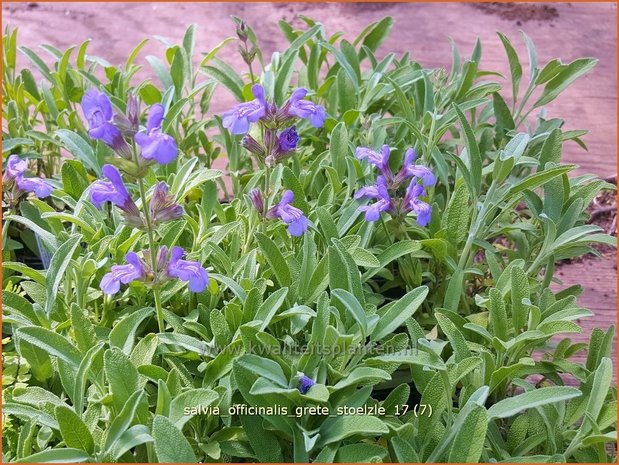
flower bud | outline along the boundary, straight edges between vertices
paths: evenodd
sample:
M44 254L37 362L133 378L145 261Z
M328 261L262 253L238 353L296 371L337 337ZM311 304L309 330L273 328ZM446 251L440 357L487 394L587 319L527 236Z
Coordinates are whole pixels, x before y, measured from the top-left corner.
M263 157L265 154L265 150L263 146L254 138L250 134L246 134L241 141L241 145L251 153L260 156L258 157Z
M254 189L250 191L249 196L252 202L252 203L258 212L262 215L264 212L264 203L262 195L262 192L258 189Z
M248 34L246 22L242 19L237 25L236 32L237 36L241 41L245 43L248 39Z

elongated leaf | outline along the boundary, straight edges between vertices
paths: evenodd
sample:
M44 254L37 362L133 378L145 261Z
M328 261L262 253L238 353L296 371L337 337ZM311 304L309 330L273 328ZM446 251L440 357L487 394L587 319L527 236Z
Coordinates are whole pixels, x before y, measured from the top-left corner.
M78 368L82 358L82 356L76 347L71 344L65 337L53 331L40 327L31 326L18 328L16 332L16 337L24 340L48 353L53 356L60 358L76 369Z
M343 303L349 314L359 326L363 337L367 336L367 320L365 311L356 298L349 292L343 289L333 289L331 294Z
M388 310L384 313L382 313L379 321L372 334L372 340L379 340L390 334L412 316L425 299L429 291L427 286L421 286L409 292L393 304L389 306Z
M56 449L50 449L40 452L31 455L15 461L15 463L79 463L88 461L91 457L88 453L82 450L73 448L60 448Z
M114 347L104 352L104 369L113 397L114 405L119 413L129 397L138 390L138 372L129 359L120 349Z
M67 446L73 448L80 449L91 455L94 451L94 441L89 429L78 415L70 408L66 406L58 406L55 410L56 418L59 424L60 430L64 441Z
M468 167L471 177L473 196L477 197L479 194L481 186L482 168L482 161L480 151L472 129L461 110L454 102L453 106L463 131L464 138L468 159Z
M110 346L117 347L121 349L126 355L130 355L134 345L135 339L135 335L139 325L155 311L151 306L134 312L116 324L109 335Z
M526 392L517 396L504 399L491 406L488 410L489 418L506 418L514 415L524 410L552 403L568 400L582 395L581 391L572 387L558 386L552 386L550 387L545 387Z
M55 303L58 290L65 272L69 265L72 258L73 254L80 243L82 239L82 235L73 235L64 243L56 251L52 257L48 271L46 275L47 295L46 305L45 309L47 313L50 313Z
M154 447L159 463L196 463L197 459L189 443L181 431L169 420L165 417L160 415L156 415L153 421L152 432L152 436L154 440Z

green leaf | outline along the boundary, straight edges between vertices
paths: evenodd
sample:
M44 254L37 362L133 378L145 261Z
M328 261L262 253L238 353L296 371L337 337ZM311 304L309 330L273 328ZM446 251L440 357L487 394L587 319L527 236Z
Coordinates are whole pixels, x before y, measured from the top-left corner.
M264 331L268 326L273 318L284 302L288 293L288 288L284 287L279 289L271 294L258 309L255 316L255 320L262 321L259 327L259 331Z
M501 291L493 287L489 292L489 301L488 305L490 322L495 336L504 341L508 340L507 314L504 300Z
M76 304L71 304L71 322L73 329L73 334L79 350L83 353L88 352L91 348L97 344L97 338L95 332L94 326L83 310Z
M107 430L104 445L104 450L110 452L115 446L122 436L128 429L136 415L137 409L144 399L145 391L136 391L129 397L118 414L115 417Z
M377 258L380 266L373 270L369 270L363 274L362 281L366 281L377 273L388 264L400 257L420 251L422 247L420 241L410 240L402 240L404 241L399 241L389 246L378 255Z
M90 144L79 135L71 130L65 129L59 129L55 131L54 135L60 139L66 148L75 158L83 163L86 167L94 172L97 176L101 176L101 166L100 166L94 151Z
M331 133L329 152L331 158L331 162L340 179L344 178L346 174L346 158L349 152L349 142L347 130L344 123L340 122L335 127Z
M381 310L379 321L372 334L372 340L378 341L392 333L414 314L414 313L424 301L427 295L429 290L427 286L421 286L411 291L394 303L387 306L389 308L383 313Z
M376 459L381 460L387 455L387 450L380 446L375 444L365 443L359 443L357 444L350 444L340 447L336 455L334 463L376 463Z
M159 463L196 463L197 459L193 451L191 446L181 431L169 420L165 417L160 415L156 415L153 421L152 430L152 436L154 440L154 447Z
M528 278L523 269L514 265L511 270L511 287L512 309L512 322L517 335L528 320L529 312L529 305L522 302L530 299L530 294Z
M324 422L320 432L320 438L315 447L321 447L354 436L378 436L389 433L389 430L382 420L373 416L347 415L337 417L334 421Z
M163 85L164 89L166 90L174 86L174 84L169 71L159 58L151 55L145 57L146 59L151 66L153 70Z
M506 418L514 415L524 410L552 403L568 400L582 395L581 391L572 387L558 386L552 386L550 387L545 387L526 392L516 396L504 399L491 406L488 410L488 415L490 419L499 418Z
M228 89L240 103L245 101L243 93L243 82L236 72L222 61L217 59L213 59L217 66L205 66L201 68L201 71Z
M363 339L367 334L367 321L365 311L353 294L343 289L332 289L332 295L334 296L342 303L357 324L359 325Z
M211 389L199 388L185 391L173 398L170 404L169 419L178 428L182 430L183 427L195 414L187 414L185 410L186 408L190 411L197 408L205 408L212 405L219 400L219 395Z
M445 370L446 368L444 363L440 357L436 354L413 349L406 349L406 350L390 354L383 355L366 359L366 364L371 365L376 365L380 366L384 363L394 363L427 367L439 370Z
M30 406L8 401L4 401L2 407L2 412L3 416L13 416L30 420L35 423L54 429L58 430L59 426L56 420L50 415L43 411Z
M459 429L453 441L449 455L449 463L478 463L481 456L486 438L486 433L488 425L488 415L486 409L482 406L475 406L470 412Z
M279 386L279 387L288 388L288 381L282 369L278 363L272 360L261 357L251 354L241 356L234 362L246 370L250 371L259 377L261 377L271 381Z
M516 102L521 78L522 76L522 67L517 53L508 38L504 34L497 32L500 39L506 52L508 59L510 70L512 85L512 91L513 101Z
M265 257L267 260L277 280L282 287L290 286L291 282L291 277L289 268L286 260L282 254L279 247L267 236L261 233L256 233L255 236Z
M90 349L85 355L80 364L75 377L74 391L72 395L70 396L73 401L75 411L79 414L81 414L84 401L84 393L86 388L86 384L90 371L93 366L95 360L101 352L105 342L101 342Z
M50 449L40 452L31 455L14 461L14 463L78 463L85 462L91 459L89 454L79 449L69 448L60 448L56 449Z
M245 433L253 449L257 459L262 463L280 463L284 462L284 458L281 446L276 436L263 426L264 420L261 416L243 415L239 417Z
M49 314L55 304L58 290L64 274L70 263L74 253L82 239L82 235L78 234L72 236L58 248L52 257L46 276L47 296L45 311Z
M130 355L134 345L136 332L141 323L154 312L154 308L150 307L135 311L120 321L114 326L109 335L109 342L111 347L119 347L126 355Z
M595 372L590 395L586 408L586 413L593 421L597 421L606 398L612 383L612 378L613 366L611 360L604 356ZM587 433L591 428L591 422L585 421L581 427L583 433Z
M468 158L468 167L471 177L471 185L473 197L477 197L480 192L482 179L482 160L478 145L475 139L473 131L470 125L459 107L454 102L453 106L463 131L465 144Z
M436 312L435 316L440 327L443 332L448 338L453 349L455 361L460 362L468 358L472 355L468 347L466 339L446 314Z
M467 235L471 214L471 207L469 206L470 196L466 184L460 183L455 189L444 215L445 221L444 227L447 229L447 238L451 244L455 247L465 240Z
M53 331L40 327L31 326L29 327L21 327L16 330L16 338L24 340L48 353L53 356L60 358L72 366L77 369L81 361L82 356L78 350L63 336Z
M573 82L594 68L598 61L597 59L591 58L582 58L573 61L569 64L546 84L539 99L535 103L532 108L536 108L545 105L551 102Z
M275 102L281 105L284 101L284 98L288 89L294 70L294 66L297 61L298 56L298 52L288 50L284 55L279 67L277 71L274 90L274 96Z
M353 259L340 240L332 239L333 245L329 247L328 253L329 267L329 286L331 290L339 289L343 289L353 294L356 299L363 308L365 301L358 269Z
M70 408L66 406L58 406L55 410L56 419L57 419L63 439L66 445L71 448L81 449L89 454L94 454L94 441L89 429L78 415Z
M104 369L106 377L108 381L113 398L113 402L117 412L120 412L128 398L138 390L138 374L137 370L128 357L119 349L114 347L105 351L104 356Z

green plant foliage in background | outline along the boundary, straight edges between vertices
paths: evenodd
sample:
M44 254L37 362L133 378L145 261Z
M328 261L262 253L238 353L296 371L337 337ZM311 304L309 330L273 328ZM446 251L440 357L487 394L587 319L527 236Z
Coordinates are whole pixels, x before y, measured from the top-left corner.
M54 189L49 199L23 198L18 203L3 201L3 462L615 462L617 400L610 358L615 328L593 330L589 343L573 343L569 336L583 331L578 320L593 315L577 303L580 285L556 291L555 263L594 252L596 243L615 246L615 239L587 221L586 208L600 190L614 187L592 175L570 175L575 166L560 161L563 144L583 144L584 130L564 130L564 120L546 117L543 107L596 65L594 58L538 63L535 45L524 35L529 61L523 62L506 36L500 34L511 76L480 68L481 42L464 58L454 44L451 68L425 68L410 57L378 50L395 22L388 17L370 25L355 39L328 33L320 23L303 16L302 31L283 21L278 23L290 46L265 58L253 29L235 17L246 71L240 74L217 56L235 38L227 38L210 52L195 49L197 26L189 26L180 45L163 39L165 55L144 57L154 78L137 82L142 41L120 67L88 53L89 40L65 51L43 44L43 53L18 45L17 30L7 28L3 37L3 160L13 153L29 160L32 172L44 176ZM135 281L113 296L104 295L98 287L104 274L129 252L148 247L147 233L124 224L116 210L94 208L88 188L115 155L103 142L90 140L79 106L84 93L93 86L108 95L117 111L125 114L130 91L146 105L161 104L167 112L161 130L175 138L180 154L171 164L157 166L144 180L147 191L165 180L186 214L158 229L158 244L181 247L209 271L210 283L205 292L194 294L175 281L160 289L165 329L159 329L155 298L147 285ZM251 100L251 86L260 81L270 100L282 106L294 87L306 87L309 96L327 110L323 128L300 122L297 153L269 170L257 164L209 107L216 92L227 92L241 102ZM384 143L392 147L391 167L400 166L406 150L415 147L418 162L432 168L438 182L427 189L433 215L424 228L411 215L383 215L380 221L366 222L353 194L374 179L370 167L354 156L356 146L380 148ZM269 206L289 189L310 225L302 237L291 237L282 222L262 219L251 202L251 191L266 182ZM384 409L384 414L312 415L310 407L336 412L344 408ZM28 265L23 255L51 254L47 269ZM262 415L226 414L238 404L264 409ZM300 375L316 382L306 393L299 389ZM213 167L215 160L226 157L226 173ZM275 405L289 415L264 413ZM197 407L219 410L220 414L191 411ZM21 70L16 66L18 54L29 64Z

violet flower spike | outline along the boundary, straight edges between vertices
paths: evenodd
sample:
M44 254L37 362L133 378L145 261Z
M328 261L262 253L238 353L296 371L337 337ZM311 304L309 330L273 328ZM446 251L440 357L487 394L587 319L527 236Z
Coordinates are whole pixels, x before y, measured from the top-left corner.
M109 98L105 93L93 88L84 94L81 104L84 115L89 125L89 136L93 139L100 139L126 159L131 157L130 148L122 136L120 129L113 123L114 119L114 115L111 102Z
M112 165L103 165L102 172L110 181L97 180L90 187L90 198L92 203L100 210L103 203L109 201L115 205L123 211L125 220L130 226L140 228L144 226L140 212L125 186L123 182L119 171Z
M390 148L386 143L379 152L366 147L358 147L355 154L356 158L360 160L367 159L368 163L378 168L382 175L389 181L392 177L392 173L389 166Z
M306 394L310 389L310 388L316 384L316 382L309 377L302 373L300 373L299 382L299 386L298 388L301 394Z
M285 111L288 116L295 116L304 119L309 119L312 125L317 128L323 127L326 117L326 112L324 107L302 98L307 94L307 90L303 88L300 88L295 90L289 100L285 105Z
M25 173L28 168L28 161L21 159L17 154L13 154L8 157L4 177L5 181L15 180L16 178L21 177Z
M431 219L432 208L431 205L419 199L420 196L424 196L426 194L423 186L417 183L417 179L413 178L407 190L404 202L405 208L409 211L414 211L417 215L417 222L419 226L424 227L428 225Z
M8 158L4 175L4 180L7 184L12 182L16 186L18 191L25 192L34 192L38 198L43 198L49 196L54 188L43 179L36 177L28 178L24 176L28 168L28 161L21 159L17 154L12 154Z
M382 211L388 211L392 209L392 201L387 188L387 182L384 176L378 176L376 185L363 187L355 193L354 198L358 199L366 197L378 200L374 204L359 206L358 211L365 211L365 220L371 222L378 220Z
M120 284L126 284L144 277L145 271L142 263L137 254L133 252L129 252L125 257L128 264L124 265L113 265L110 272L103 277L100 283L101 290L106 294L111 295L116 294L120 289Z
M409 178L413 177L422 179L424 186L434 186L436 183L436 177L429 168L423 165L419 165L413 164L416 157L415 149L411 148L406 151L402 168L398 173L396 177L396 183L400 183Z
M27 192L34 192L38 198L44 198L49 196L53 190L52 186L42 179L37 177L25 178L27 177L17 177L16 180L17 187L21 190Z
M296 130L296 126L292 126L283 130L278 137L277 142L276 151L280 153L285 153L290 152L296 150L299 140L299 136Z
M176 157L178 153L176 142L170 135L161 132L161 126L164 116L165 111L163 106L159 104L155 104L150 107L148 115L146 132L138 132L134 137L136 142L141 148L141 157L147 160L155 160L160 164L167 164L173 161Z
M174 196L169 194L169 188L165 182L162 181L156 184L152 195L149 206L151 218L154 220L155 224L163 223L168 221L172 221L182 217L184 210L182 206L177 203Z
M270 218L279 218L283 221L288 224L288 230L291 235L297 237L301 236L308 228L308 221L307 219L301 210L291 205L294 199L294 193L290 190L286 190L283 195L281 201L267 212L267 216Z
M260 84L255 84L252 88L252 92L256 99L249 102L244 102L237 105L234 108L223 113L222 118L222 125L234 135L246 134L249 131L250 123L255 123L266 115L267 104L265 98L264 88Z
M261 216L264 212L264 202L261 190L256 188L257 189L253 189L249 192L249 196L252 203Z
M181 259L185 254L184 250L180 247L176 246L171 249L170 259L166 271L168 276L178 278L189 283L189 290L198 293L204 291L209 282L207 271L203 268L199 262L193 261L188 261Z
M102 172L109 181L104 181L98 180L93 183L90 188L90 194L91 202L100 210L103 203L108 201L122 209L130 205L133 201L123 182L119 171L113 165L107 164L102 167Z

